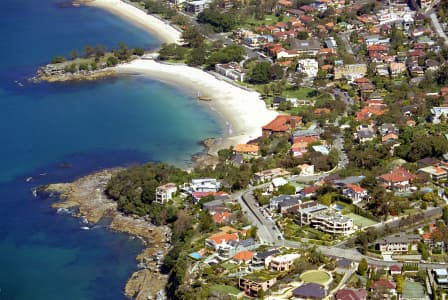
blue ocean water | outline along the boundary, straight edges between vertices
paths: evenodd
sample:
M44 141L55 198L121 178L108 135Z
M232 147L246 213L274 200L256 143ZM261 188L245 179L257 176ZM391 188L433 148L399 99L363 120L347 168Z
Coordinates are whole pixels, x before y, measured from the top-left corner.
M192 154L202 151L199 141L205 138L221 135L222 127L213 114L186 91L140 76L107 79L99 82L52 84L28 84L25 79L33 75L37 68L57 55L66 55L75 48L81 53L84 46L101 44L111 49L121 42L150 49L158 47L160 42L145 32L104 11L91 7L61 8L57 0L3 0L0 12L0 235L0 299L123 299L122 290L126 280L136 268L135 256L141 249L141 245L124 234L117 234L101 228L88 231L80 230L80 221L57 213L49 207L54 199L35 199L29 189L42 184L71 180L99 169L151 161L166 161L181 164L188 163ZM23 180L30 176L34 178L30 183ZM62 168L61 163L69 164L71 168Z

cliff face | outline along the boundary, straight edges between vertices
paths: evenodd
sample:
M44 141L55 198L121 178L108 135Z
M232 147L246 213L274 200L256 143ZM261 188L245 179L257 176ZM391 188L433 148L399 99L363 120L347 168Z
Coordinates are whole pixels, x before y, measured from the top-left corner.
M124 289L125 295L130 298L143 299L147 299L153 296L165 287L167 283L167 277L159 273L161 262L170 248L171 232L168 226L154 226L146 219L142 217L126 216L117 210L117 205L115 201L108 199L104 192L108 182L114 173L118 172L119 169L101 171L94 174L83 177L71 183L62 183L52 184L42 188L41 191L52 193L58 193L61 200L52 204L52 208L70 208L77 207L79 211L73 215L76 217L83 217L91 223L97 223L104 217L112 218L110 229L139 237L145 246L145 248L136 258L140 270L134 272L128 281Z

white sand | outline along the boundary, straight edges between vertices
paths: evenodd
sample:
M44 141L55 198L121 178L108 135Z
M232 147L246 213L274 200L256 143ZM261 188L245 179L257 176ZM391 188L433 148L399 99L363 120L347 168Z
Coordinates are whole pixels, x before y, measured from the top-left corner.
M175 28L154 16L148 14L138 8L119 0L95 0L91 2L86 2L86 4L101 8L106 10L146 30L157 37L163 42L168 43L179 43L182 34Z
M278 113L267 109L265 103L260 97L259 93L243 89L224 81L218 79L212 75L199 69L182 65L169 65L150 60L137 59L129 63L120 65L116 67L119 72L125 74L141 74L150 76L152 78L186 87L191 90L195 94L200 93L200 95L211 97L212 101L208 102L204 102L204 104L210 104L212 109L214 109L227 124L228 128L224 138L219 141L209 150L209 154L216 155L217 150L241 143L245 143L262 135L261 127L275 118Z

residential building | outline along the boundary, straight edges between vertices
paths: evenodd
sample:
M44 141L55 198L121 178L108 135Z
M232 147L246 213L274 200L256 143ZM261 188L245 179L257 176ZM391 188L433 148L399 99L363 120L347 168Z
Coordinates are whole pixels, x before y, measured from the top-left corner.
M206 8L208 7L211 2L210 0L194 0L186 3L186 11L192 13L197 14L201 12Z
M405 73L407 69L405 64L397 62L398 63L392 62L394 63L390 63L389 68L391 77L396 77L400 76L404 73Z
M254 255L249 268L251 271L265 269L269 264L272 256L279 254L281 252L277 249L273 249L266 251L262 252L258 252Z
M409 234L399 233L401 234L396 234L382 239L376 242L379 249L381 253L390 253L397 254L406 253L410 250L417 250L417 245L420 240L420 236L416 234Z
M242 264L249 264L251 261L254 255L254 252L250 251L241 251L233 256L231 260L238 264L244 263Z
M216 179L210 178L205 178L201 179L193 179L191 182L190 186L192 190L192 191L199 192L218 192L221 187L221 183Z
M240 81L244 81L246 73L245 74L244 70L238 63L234 62L229 62L231 63L223 64L216 64L215 67L215 71L220 74L225 76L233 80Z
M326 298L327 294L326 291L324 287L318 284L314 283L307 283L300 286L293 290L293 299L317 300L321 300Z
M356 184L347 184L343 190L343 195L352 199L353 203L356 204L364 200L368 197L368 193L367 190Z
M353 289L346 288L338 290L335 296L335 300L366 300L368 292L364 289Z
M288 254L277 256L273 256L270 261L269 268L271 271L278 272L289 271L291 267L294 263L294 261L300 257L300 254L294 253L290 254Z
M302 74L309 78L314 78L317 76L318 70L318 64L317 60L313 59L299 59L297 62L297 73Z
M244 159L256 158L260 156L260 149L258 144L237 144L233 150L235 154L240 154L242 155Z
M258 172L254 174L254 181L258 183L269 181L275 178L286 176L290 176L290 172L282 168L273 168L275 169L271 169Z
M433 107L431 110L431 115L432 123L434 124L438 124L440 123L442 119L447 120L448 118L448 106L446 107Z
M426 174L430 176L431 180L436 181L438 181L444 179L448 177L448 171L446 167L439 166L435 165L437 166L429 166L421 168L417 170L417 173L422 173Z
M408 191L411 186L412 181L417 177L404 168L398 167L393 169L388 173L382 175L378 178L381 184L386 188L390 190L399 191Z
M309 201L301 204L299 209L297 212L296 217L296 221L298 225L302 226L311 224L311 222L315 215L316 215L329 209L328 206L327 206L320 204L316 201Z
M300 196L288 195L280 195L275 197L274 197L270 200L270 204L269 208L274 211L278 211L281 210L281 207L286 208L296 205L298 205L300 200Z
M310 225L315 228L327 233L334 234L348 235L354 232L354 228L355 230L353 219L343 216L337 213L331 212L327 210L327 211L316 214L312 217L310 221Z
M432 271L435 281L436 279L437 284L444 287L448 287L448 274L447 269L443 269L439 268L441 269L433 269Z
M315 39L302 40L294 39L291 43L291 49L296 50L299 56L304 56L314 57L318 54L321 47L319 40Z
M389 267L390 276L391 275L400 275L402 273L401 266L399 265L393 265Z
M372 295L372 299L390 299L395 298L397 297L396 284L393 282L383 279L385 280L378 280L373 282L371 286Z
M356 79L357 78L363 77L366 75L367 71L367 65L365 64L347 64L345 65L339 66L335 66L334 71L334 79L337 80L345 78L346 79L350 81L352 81Z
M167 184L160 186L156 188L156 197L155 202L161 204L163 204L172 199L173 193L174 195L177 191L177 185L174 183L167 183Z
M247 275L246 277L240 278L239 279L239 285L240 289L242 289L247 296L254 297L258 297L260 291L263 290L263 292L265 292L275 284L277 280L276 276L273 274L269 276L258 277L253 275Z
M262 127L262 133L264 138L273 134L284 134L292 130L294 130L300 125L302 121L302 117L298 116L284 115L280 115L276 117L276 118L266 125Z
M281 177L277 177L279 178L274 178L269 186L268 186L267 190L270 194L271 193L278 190L281 186L288 184L288 181L285 179Z

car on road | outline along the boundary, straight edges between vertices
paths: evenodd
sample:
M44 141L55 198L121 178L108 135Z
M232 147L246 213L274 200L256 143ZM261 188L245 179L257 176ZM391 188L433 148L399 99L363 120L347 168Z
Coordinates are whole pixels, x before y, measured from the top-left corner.
M282 240L283 239L281 235L278 235L278 240Z

